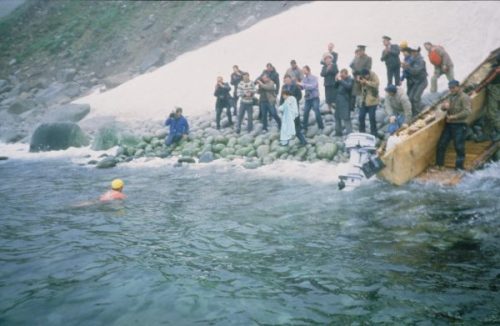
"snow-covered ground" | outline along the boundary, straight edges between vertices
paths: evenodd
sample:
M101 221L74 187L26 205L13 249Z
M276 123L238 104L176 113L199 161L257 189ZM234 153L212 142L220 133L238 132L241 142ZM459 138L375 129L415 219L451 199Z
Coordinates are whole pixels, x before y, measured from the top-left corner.
M98 116L115 116L120 120L164 119L175 105L183 107L187 116L198 116L212 111L214 102L213 92L216 76L221 75L228 81L232 64L237 64L254 78L262 71L267 62L273 63L282 77L292 59L296 59L300 66L309 64L314 75L319 75L320 67L319 62L328 42L334 42L339 56L339 68L349 67L357 44L367 45L367 54L373 57L373 70L380 76L382 86L386 83L385 66L380 60L382 48L381 36L390 35L396 43L406 39L411 46L422 46L425 41L443 45L449 52L455 64L456 79L462 79L491 51L500 46L500 2L447 2L317 2L295 7L279 15L267 19L240 33L226 37L197 50L184 54L174 61L152 72L138 77L112 90L102 93L96 93L77 100L78 103L90 103L92 110L88 118ZM446 88L446 79L443 75L439 84L440 89ZM428 63L428 72L432 75L433 67Z

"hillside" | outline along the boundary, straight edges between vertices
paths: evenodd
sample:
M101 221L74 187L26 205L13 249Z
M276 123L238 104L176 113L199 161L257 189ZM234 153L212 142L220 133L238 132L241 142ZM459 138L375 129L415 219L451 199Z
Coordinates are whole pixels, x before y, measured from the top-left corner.
M290 10L264 20L244 31L223 38L204 47L178 57L175 61L152 72L138 77L113 90L79 99L78 103L88 103L92 106L91 116L114 116L119 119L161 119L176 105L184 106L187 115L198 116L213 111L214 102L213 91L216 76L221 75L228 79L232 64L237 64L254 78L261 72L267 62L273 63L282 78L292 59L296 59L299 65L310 65L313 74L319 76L321 66L319 62L328 42L334 42L339 56L339 68L349 67L357 44L367 45L367 54L373 58L373 70L378 74L382 85L386 84L386 67L380 60L383 35L390 35L396 43L406 40L414 47L423 47L425 41L443 45L450 54L455 65L455 78L462 79L493 50L500 46L500 20L500 2L313 2ZM196 83L192 76L184 73L206 61L210 57L210 64L196 70ZM439 90L446 89L447 80L443 76L439 81ZM433 72L433 68L426 58L429 79ZM323 98L323 87L319 90ZM298 22L313 22L304 23L299 26Z
M31 113L24 116L6 116L5 111L20 100L24 102L18 105L26 106L26 111L39 112L47 107L82 95L97 85L106 84L108 88L114 87L133 77L172 61L180 54L199 48L224 36L244 30L262 19L279 13L304 2L224 1L72 1L32 0L21 5L9 15L0 19L0 116L0 139L6 141L23 139L32 128ZM43 92L52 94L60 91L64 94L53 103L39 102L37 95ZM16 126L15 135L11 135L12 125Z

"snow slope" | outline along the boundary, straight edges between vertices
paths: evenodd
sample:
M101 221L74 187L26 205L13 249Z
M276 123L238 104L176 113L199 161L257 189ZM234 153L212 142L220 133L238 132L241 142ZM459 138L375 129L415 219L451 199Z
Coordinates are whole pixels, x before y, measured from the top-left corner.
M353 57L356 44L367 44L367 54L373 57L373 70L379 75L382 85L386 84L385 65L379 60L382 49L381 36L389 34L398 45L401 40L408 40L410 45L423 46L423 42L428 41L445 46L454 61L456 79L462 79L491 51L500 46L500 2L315 2L293 8L279 15L266 19L246 30L219 40L195 51L185 53L176 60L152 72L140 76L112 90L102 93L95 93L75 101L79 103L90 103L92 110L88 118L99 116L115 116L120 120L162 119L176 106L182 106L187 116L195 116L212 112L214 103L213 92L216 76L221 75L228 81L232 64L237 64L253 78L261 72L267 62L273 63L282 77L292 59L296 59L300 66L307 64L311 66L313 74L319 75L320 67L319 62L328 42L333 41L339 54L339 68L348 67ZM444 75L440 81L439 88L447 87ZM428 72L432 74L433 69L428 62Z

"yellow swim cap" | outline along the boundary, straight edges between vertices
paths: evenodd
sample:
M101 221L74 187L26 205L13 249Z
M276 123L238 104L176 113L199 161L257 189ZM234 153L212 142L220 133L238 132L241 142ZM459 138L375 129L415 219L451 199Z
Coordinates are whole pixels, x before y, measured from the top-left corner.
M121 189L124 185L124 182L120 179L114 179L111 184L111 186L113 190L117 190Z

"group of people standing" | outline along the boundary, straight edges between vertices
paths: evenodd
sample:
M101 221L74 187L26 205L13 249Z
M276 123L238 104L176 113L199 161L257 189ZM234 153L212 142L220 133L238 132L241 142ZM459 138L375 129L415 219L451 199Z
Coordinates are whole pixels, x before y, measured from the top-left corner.
M222 113L226 109L229 125L233 126L233 116L237 118L235 132L240 133L245 114L248 118L247 131L253 131L252 117L254 104L259 106L259 118L262 122L264 132L268 131L268 117L275 120L279 128L289 130L288 125L290 121L284 121L284 115L288 116L288 109L295 112L295 106L291 104L290 96L297 101L297 105L303 98L304 106L302 124L300 120L300 114L292 113L295 132L301 143L306 144L302 131L307 133L310 110L314 111L316 122L320 131L325 127L320 111L319 81L317 76L313 75L308 64L300 68L295 60L291 60L280 87L280 77L274 66L270 62L256 80L252 80L248 72L244 72L237 65L233 66L230 83L224 82L223 77L218 77L214 92L216 99L216 125L219 130ZM370 122L370 133L377 136L376 110L380 103L379 89L380 81L377 75L372 69L372 58L366 54L366 46L358 45L350 66L352 73L352 78L348 70L338 68L338 53L334 51L334 44L330 42L320 61L326 105L335 118L335 136L352 133L351 111L358 109L359 131L366 132L365 118L367 114ZM411 47L404 41L399 45L391 43L391 38L383 35L382 42L384 47L380 60L385 62L387 70L386 109L390 115L388 132L393 133L420 112L422 94L428 85L426 64L419 47ZM426 42L424 46L435 69L431 81L431 92L437 92L437 79L444 73L449 80L453 80L453 64L450 57L443 47ZM406 93L401 87L406 80ZM283 144L287 142L286 136L282 135ZM403 60L399 59L402 52ZM279 108L275 109L278 102Z

